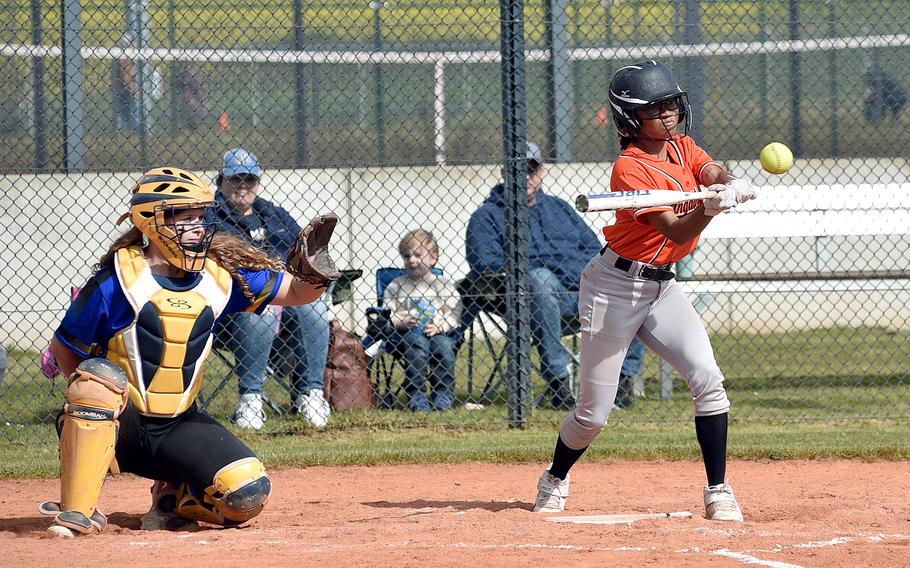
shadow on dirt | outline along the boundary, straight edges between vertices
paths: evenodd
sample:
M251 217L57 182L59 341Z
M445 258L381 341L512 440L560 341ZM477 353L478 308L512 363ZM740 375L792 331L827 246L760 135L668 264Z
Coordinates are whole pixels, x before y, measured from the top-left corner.
M363 505L377 508L422 510L415 513L425 513L427 509L452 509L456 511L466 511L474 509L479 509L496 512L513 509L520 509L531 510L532 504L519 501L447 501L416 500L404 502L393 502L385 501L363 502Z

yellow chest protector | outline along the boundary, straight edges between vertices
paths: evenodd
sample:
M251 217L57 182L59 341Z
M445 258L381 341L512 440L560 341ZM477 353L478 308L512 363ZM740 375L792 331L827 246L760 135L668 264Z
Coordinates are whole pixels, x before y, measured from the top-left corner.
M206 260L200 281L191 290L173 291L162 287L155 279L139 248L135 246L119 250L114 264L119 283L135 314L133 322L114 336L109 342L107 358L125 370L129 380L129 398L141 414L156 416L175 416L189 409L199 392L206 358L211 349L213 325L225 308L230 297L232 280L229 272L210 259Z

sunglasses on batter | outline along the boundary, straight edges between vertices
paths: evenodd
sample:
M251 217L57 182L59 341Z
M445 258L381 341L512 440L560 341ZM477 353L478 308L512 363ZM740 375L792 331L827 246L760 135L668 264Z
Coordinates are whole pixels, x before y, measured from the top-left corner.
M680 111L680 101L675 97L670 99L659 101L637 109L637 113L643 118L648 119L658 119L666 111Z

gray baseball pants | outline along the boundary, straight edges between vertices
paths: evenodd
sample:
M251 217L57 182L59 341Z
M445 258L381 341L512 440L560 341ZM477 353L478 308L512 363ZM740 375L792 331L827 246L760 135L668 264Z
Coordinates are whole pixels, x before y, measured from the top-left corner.
M594 257L583 271L580 284L579 307L582 340L580 357L581 367L581 393L575 409L563 421L559 436L570 449L582 449L590 445L607 423L617 391L620 370L632 337L637 336L650 349L673 366L685 380L691 392L696 416L710 416L727 412L730 404L723 386L724 378L716 362L708 336L701 319L675 279L662 282L643 279L636 275L644 264L636 262L626 271L614 267L618 255L606 247L604 252Z

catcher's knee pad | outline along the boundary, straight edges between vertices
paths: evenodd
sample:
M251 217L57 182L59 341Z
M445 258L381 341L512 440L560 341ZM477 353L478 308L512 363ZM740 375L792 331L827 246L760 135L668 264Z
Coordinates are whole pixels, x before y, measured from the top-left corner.
M127 377L123 370L105 359L95 358L83 361L69 378L63 415L60 440L61 484L61 515L71 512L80 512L85 519L92 519L105 476L113 461L118 425L117 418L127 406ZM93 526L86 526L84 530L74 527L83 532L91 532Z
M224 467L216 473L213 486L200 490L187 482L178 489L175 513L184 518L226 526L236 526L257 516L262 510L270 495L271 484L263 465L257 458L252 457L236 461Z

